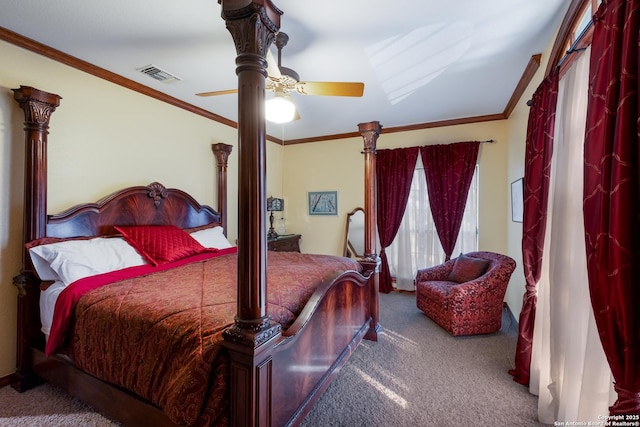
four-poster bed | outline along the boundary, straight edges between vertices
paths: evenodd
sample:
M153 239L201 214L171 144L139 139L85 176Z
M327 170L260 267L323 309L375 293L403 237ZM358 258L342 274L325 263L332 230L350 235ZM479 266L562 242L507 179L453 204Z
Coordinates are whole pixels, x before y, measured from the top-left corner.
M267 0L255 1L223 1L223 16L236 44L239 86L239 160L238 233L235 284L235 314L216 339L225 363L219 370L224 381L224 415L199 418L197 422L203 424L220 422L234 426L293 425L300 423L362 338L376 341L378 329L377 251L375 247L375 144L380 131L379 122L358 125L365 142L365 257L343 272L337 271L314 285L306 300L285 326L269 312L274 303L267 287L267 269L279 265L273 256L306 256L302 254L267 254L265 218L265 150L264 104L265 54L279 27L280 12ZM47 137L50 117L60 103L60 97L29 87L14 89L15 99L24 111L26 133L24 243L51 239L91 238L114 235L125 226L174 226L182 230L221 226L226 229L227 160L232 146L217 143L212 146L217 162L217 192L218 212L200 204L182 190L164 188L160 183L123 189L99 201L76 206L58 215L47 215ZM13 280L20 290L18 305L18 364L13 387L23 391L46 379L128 425L176 426L176 417L163 412L153 399L85 371L65 354L45 354L45 336L40 330L39 297L43 282L38 276L25 245L21 274ZM85 348L72 348L78 336L92 335L73 328L69 354L77 354ZM98 289L114 288L140 280L134 277ZM271 270L269 290L280 289L271 279L276 274ZM108 348L101 349L103 359L108 357ZM228 257L225 253L212 261Z

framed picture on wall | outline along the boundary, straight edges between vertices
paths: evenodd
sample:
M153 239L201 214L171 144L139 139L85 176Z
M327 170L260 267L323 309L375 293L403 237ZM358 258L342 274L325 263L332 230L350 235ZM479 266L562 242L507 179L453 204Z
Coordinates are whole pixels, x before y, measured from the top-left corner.
M317 192L308 192L308 211L309 215L337 215L337 191L321 191Z
M521 178L511 183L511 198L512 220L514 222L523 222L523 178Z

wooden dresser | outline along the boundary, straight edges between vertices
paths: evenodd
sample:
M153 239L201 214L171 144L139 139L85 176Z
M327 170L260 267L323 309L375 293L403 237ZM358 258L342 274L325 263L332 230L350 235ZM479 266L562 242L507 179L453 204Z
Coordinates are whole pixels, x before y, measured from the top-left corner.
M300 244L299 244L301 236L300 234L290 234L286 235L281 235L273 239L268 240L268 250L272 251L289 252L300 252Z

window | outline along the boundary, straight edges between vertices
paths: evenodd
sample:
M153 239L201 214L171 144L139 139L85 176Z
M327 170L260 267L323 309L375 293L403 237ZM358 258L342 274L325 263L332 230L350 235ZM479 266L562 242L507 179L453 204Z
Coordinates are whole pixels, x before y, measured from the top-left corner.
M546 74L548 75L552 67L556 66L560 67L560 75L562 76L585 48L591 43L592 34L592 16L601 4L601 0L580 0L572 2L563 22L557 39L553 47Z
M428 198L426 179L419 155L412 182L409 198L403 219L394 242L386 249L391 275L396 278L396 287L401 290L414 290L414 280L417 269L428 267L442 263L445 257L431 214ZM460 232L452 256L457 256L458 253L476 251L478 246L478 166L476 166L470 187Z

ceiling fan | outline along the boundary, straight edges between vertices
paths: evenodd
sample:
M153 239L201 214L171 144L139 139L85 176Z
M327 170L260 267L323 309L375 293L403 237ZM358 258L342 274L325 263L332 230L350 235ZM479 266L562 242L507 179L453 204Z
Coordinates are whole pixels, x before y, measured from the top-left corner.
M275 93L274 97L267 102L279 103L288 110L285 118L269 117L269 111L267 111L267 120L283 123L298 117L290 95L293 92L304 95L337 96L362 97L364 90L364 82L319 82L301 81L297 72L281 65L282 48L288 43L289 38L286 33L280 32L276 34L275 43L278 50L277 64L269 50L266 55L267 65L267 77L265 83L265 89ZM198 93L197 96L215 96L233 93L237 93L237 89L226 90Z

